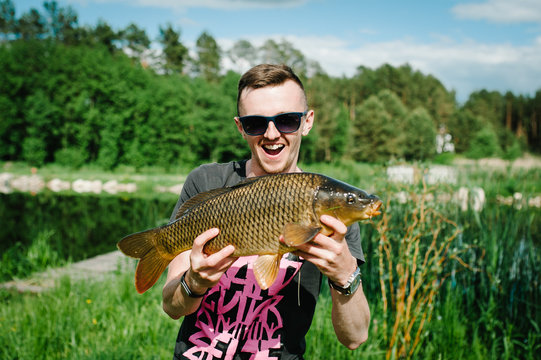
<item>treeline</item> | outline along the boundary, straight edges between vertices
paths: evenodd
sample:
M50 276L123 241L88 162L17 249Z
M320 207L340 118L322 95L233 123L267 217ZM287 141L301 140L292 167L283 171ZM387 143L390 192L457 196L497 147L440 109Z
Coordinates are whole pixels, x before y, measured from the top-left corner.
M236 88L240 71L225 71L221 65L226 62L241 70L261 62L286 63L292 66L304 80L311 107L316 110L316 126L304 142L301 157L304 162L333 161L345 159L382 163L391 159L428 160L453 146L457 152L473 157L494 156L517 157L524 151L541 152L539 123L541 114L541 89L532 97L482 90L471 94L465 105L457 104L454 93L445 89L438 79L415 70L408 65L397 67L386 65L373 69L360 66L354 76L338 78L327 76L316 61L307 59L287 41L277 42L269 39L261 48L241 39L228 50L222 50L212 36L204 31L199 38L192 58L180 39L180 30L168 25L160 28L161 52L152 52L146 32L132 23L126 29L114 30L102 20L94 27L78 26L77 16L71 8L62 8L55 2L45 2L42 12L32 9L18 17L11 0L0 0L0 161L25 161L35 165L56 162L75 167L92 162L109 170L123 164L138 168L149 165L168 167L180 164L192 165L208 161L225 161L246 157L249 153L232 120L235 115Z

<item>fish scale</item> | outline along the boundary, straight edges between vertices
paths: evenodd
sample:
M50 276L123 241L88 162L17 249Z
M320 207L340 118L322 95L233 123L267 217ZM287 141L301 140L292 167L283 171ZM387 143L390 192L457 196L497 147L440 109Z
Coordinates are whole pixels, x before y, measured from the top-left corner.
M155 283L170 261L181 252L191 249L195 238L208 229L216 228L220 230L219 234L205 244L203 251L207 254L214 254L230 244L236 247L233 256L260 255L253 265L254 275L262 289L268 288L276 277L280 260L283 254L294 251L295 247L309 241L326 227L318 220L322 214L332 215L348 225L352 223L378 214L381 202L378 198L352 186L319 174L305 173L291 173L264 176L248 179L232 187L212 190L195 196L184 203L175 216L176 220L164 226L130 235L122 239L117 245L126 255L141 259L136 270L136 287L139 292L144 292ZM347 202L352 196L357 200L352 203ZM280 236L284 237L285 244L279 241Z

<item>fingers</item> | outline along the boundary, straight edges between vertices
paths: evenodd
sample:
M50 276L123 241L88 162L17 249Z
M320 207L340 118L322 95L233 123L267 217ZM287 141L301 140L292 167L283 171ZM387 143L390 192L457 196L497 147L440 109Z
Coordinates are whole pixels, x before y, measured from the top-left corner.
M330 229L330 234L327 236L320 233L310 242L295 247L299 249L293 253L303 258L317 266L323 274L333 279L341 278L342 274L349 276L351 265L356 262L350 252L346 241L344 241L347 228L343 222L331 216L323 215L320 219L321 223Z
M215 237L219 234L219 229L215 228L211 228L203 233L196 237L193 244L192 250L197 251L202 250L205 243Z
M194 284L201 287L212 287L217 283L225 271L235 262L237 258L232 256L235 250L234 245L229 245L217 252L213 254L208 255L203 252L204 247L207 242L216 237L219 233L219 229L212 228L199 235L194 241L191 253L190 254L190 261L191 267L189 276Z
M323 215L320 217L320 221L325 225L335 231L329 236L337 241L342 241L344 238L347 231L347 228L345 224L339 220L334 217L327 215Z
M217 253L206 256L206 266L209 268L215 268L219 270L224 266L222 265L231 263L235 261L236 257L230 256L234 253L235 249L233 245L228 245Z

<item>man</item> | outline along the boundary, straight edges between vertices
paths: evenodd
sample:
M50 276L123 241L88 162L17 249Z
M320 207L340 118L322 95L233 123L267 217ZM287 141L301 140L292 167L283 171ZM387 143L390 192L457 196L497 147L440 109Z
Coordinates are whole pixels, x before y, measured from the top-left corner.
M301 245L295 253L283 255L276 283L264 292L248 274L256 257L232 257L234 249L231 245L212 255L202 253L203 245L219 233L219 229L210 229L197 237L191 250L180 254L170 263L166 283L163 290L163 309L173 320L185 316L175 346L175 359L301 359L305 350L305 336L311 323L321 283L321 274L328 276L332 298L332 322L339 341L350 349L355 349L366 340L370 316L369 308L360 283L359 266L363 261L358 224L354 224L348 229L341 221L329 216L322 216L320 220L335 231L329 237L319 233L311 242ZM302 136L308 135L314 123L314 112L308 109L306 97L302 83L288 66L263 64L256 66L242 76L238 89L236 126L251 149L251 158L245 161L222 164L208 164L195 169L187 178L174 212L187 200L198 193L215 188L234 185L245 178L271 174L301 171L297 164Z

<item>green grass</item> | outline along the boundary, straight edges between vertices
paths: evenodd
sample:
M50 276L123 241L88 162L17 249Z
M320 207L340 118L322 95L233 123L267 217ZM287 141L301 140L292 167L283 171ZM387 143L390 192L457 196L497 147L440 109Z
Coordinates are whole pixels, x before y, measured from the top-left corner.
M57 287L41 294L21 294L4 290L0 290L0 359L171 359L180 322L168 318L163 312L161 306L161 288L164 278L151 290L143 295L136 294L133 284L133 272L117 272L101 281L72 282L66 277L58 281ZM468 312L455 292L454 296L447 296L437 307L435 317L426 331L425 344L414 357L420 359L536 359L541 348L539 328L535 328L524 338L513 332L512 325L497 324L502 328L495 329L492 341L485 341L477 332L477 322L469 320L463 313ZM334 334L330 318L331 304L328 290L324 287L311 328L307 336L306 359L383 359L386 352L382 327L382 313L378 303L371 304L372 322L368 341L352 352L341 345ZM479 321L484 321L482 314Z
M67 277L61 279L55 289L37 295L12 293L4 290L0 294L2 298L0 309L0 359L132 359L136 358L149 359L163 359L172 357L179 322L169 319L161 309L161 293L158 286L143 296L136 293L133 284L133 273L118 273L101 282L91 281L73 282Z

